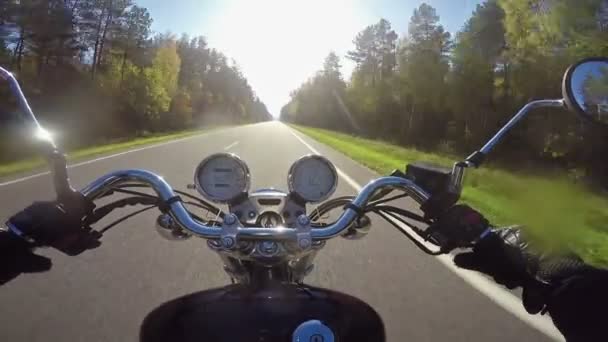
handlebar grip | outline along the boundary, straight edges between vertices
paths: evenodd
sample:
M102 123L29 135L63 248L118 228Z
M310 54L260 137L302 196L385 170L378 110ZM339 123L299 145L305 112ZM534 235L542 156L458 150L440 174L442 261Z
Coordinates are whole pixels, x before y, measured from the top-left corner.
M8 220L7 225L9 229L12 233L33 244L33 246L49 246L69 255L76 255L88 249L96 247L100 245L98 233L82 228L82 217L73 214L67 211L55 202L36 202L13 216Z

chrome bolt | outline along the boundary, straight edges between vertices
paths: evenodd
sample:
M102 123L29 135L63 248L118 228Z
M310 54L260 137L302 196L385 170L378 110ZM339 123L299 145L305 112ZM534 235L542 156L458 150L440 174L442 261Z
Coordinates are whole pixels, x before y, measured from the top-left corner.
M173 226L173 222L174 224L172 217L166 214L164 214L159 216L157 221L160 226L166 229L171 229Z
M223 222L228 225L232 225L236 223L237 219L237 217L233 214L229 214L224 217Z
M222 238L222 243L225 248L231 248L234 246L235 242L233 238L227 236Z
M310 222L309 218L307 216L303 215L302 215L298 217L298 223L302 226L307 226Z
M271 255L277 252L278 246L276 242L272 241L264 241L260 243L260 249L263 254Z
M310 240L306 238L303 238L298 241L298 243L299 247L304 250L309 248L311 246L311 242Z

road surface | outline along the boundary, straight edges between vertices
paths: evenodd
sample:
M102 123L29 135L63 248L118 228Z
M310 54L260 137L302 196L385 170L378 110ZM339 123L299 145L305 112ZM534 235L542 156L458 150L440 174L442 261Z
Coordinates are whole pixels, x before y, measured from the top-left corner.
M53 269L47 273L23 275L0 288L0 341L137 341L139 326L146 314L164 302L185 294L226 284L228 280L218 256L208 250L204 241L196 238L181 242L166 241L156 234L153 223L158 212L148 212L124 223L104 236L102 247L76 257L66 257L48 249L42 253L53 258ZM420 252L408 240L386 223L376 220L371 232L366 239L355 241L333 239L318 256L315 270L307 279L308 283L342 291L361 298L377 310L385 321L388 341L549 341L549 337L513 315L481 293L436 259ZM151 170L160 174L174 187L183 189L192 182L194 169L200 161L211 153L229 151L238 154L249 165L252 176L252 189L267 187L286 188L286 179L289 166L302 155L311 153L311 148L326 156L343 172L336 195L354 194L356 185L366 183L377 175L339 153L304 136L298 138L289 127L277 122L271 122L225 129L175 142L99 160L72 168L70 174L74 184L80 188L100 175L116 169L139 168ZM0 186L0 218L5 218L35 200L53 198L48 174Z

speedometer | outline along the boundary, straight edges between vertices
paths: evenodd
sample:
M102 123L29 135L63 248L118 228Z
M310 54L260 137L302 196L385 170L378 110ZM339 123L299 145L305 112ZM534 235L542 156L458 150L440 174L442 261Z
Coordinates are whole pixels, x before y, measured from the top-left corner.
M205 197L213 201L221 203L228 203L249 190L250 179L249 170L246 164L237 156L233 154L223 153L218 153L210 156L203 160L198 166L195 172L195 182L197 190Z
M290 169L288 179L288 183L290 192L295 194L305 201L313 203L322 201L330 197L337 187L337 173L335 168L331 162L322 156L316 155L308 155L300 159L293 164Z

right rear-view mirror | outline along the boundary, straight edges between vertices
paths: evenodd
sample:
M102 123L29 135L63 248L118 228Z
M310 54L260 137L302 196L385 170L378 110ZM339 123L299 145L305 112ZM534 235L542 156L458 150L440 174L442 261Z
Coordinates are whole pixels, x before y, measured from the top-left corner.
M590 58L582 61L574 65L566 72L563 83L563 96L567 107L586 121L608 127L608 58Z

